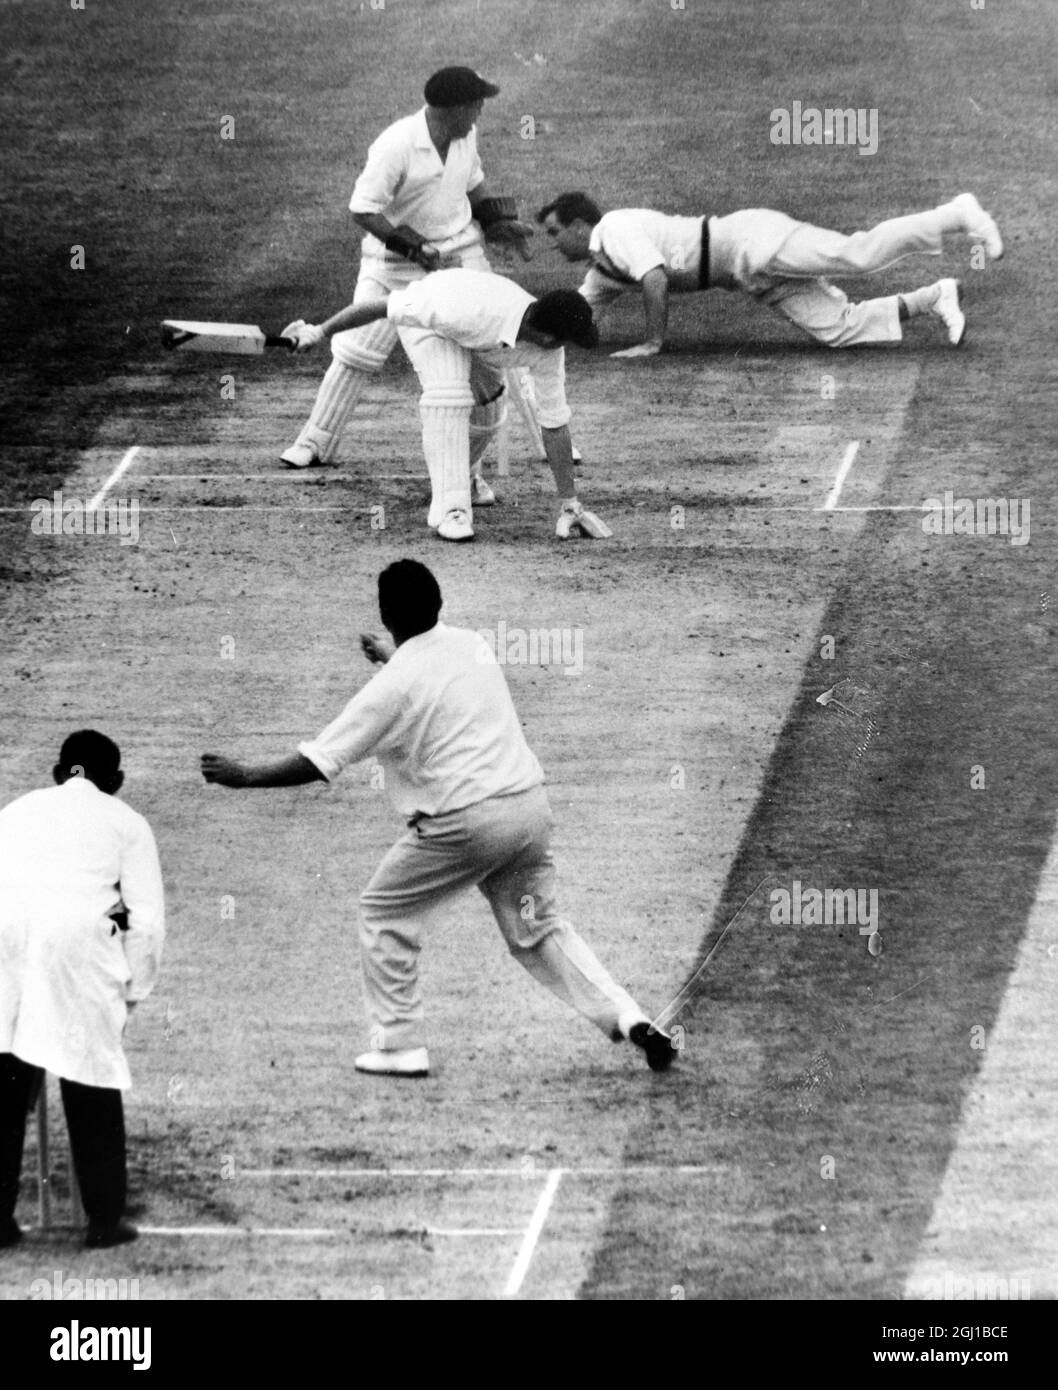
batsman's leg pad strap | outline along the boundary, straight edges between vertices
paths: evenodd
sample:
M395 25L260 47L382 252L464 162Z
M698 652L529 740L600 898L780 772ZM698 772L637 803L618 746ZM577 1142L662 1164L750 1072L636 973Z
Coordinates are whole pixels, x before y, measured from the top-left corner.
M467 381L457 380L433 380L424 386L420 402L420 409L422 413L432 409L458 409L464 412L465 418L469 419L469 415L475 404L472 392Z
M491 435L503 424L507 417L507 406L506 391L497 398L482 405L475 405L471 411L470 422L471 434L483 432Z

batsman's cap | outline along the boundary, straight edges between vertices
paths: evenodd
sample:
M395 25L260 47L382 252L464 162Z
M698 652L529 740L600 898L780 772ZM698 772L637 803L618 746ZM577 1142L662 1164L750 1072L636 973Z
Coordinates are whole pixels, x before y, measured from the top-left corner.
M570 290L558 290L544 294L535 302L531 320L533 327L584 348L594 348L598 342L598 330L594 322L591 307L580 293Z
M480 99L495 97L499 92L499 87L487 81L471 68L460 66L450 66L435 72L428 80L424 89L424 96L428 105L439 108L447 108L475 103Z

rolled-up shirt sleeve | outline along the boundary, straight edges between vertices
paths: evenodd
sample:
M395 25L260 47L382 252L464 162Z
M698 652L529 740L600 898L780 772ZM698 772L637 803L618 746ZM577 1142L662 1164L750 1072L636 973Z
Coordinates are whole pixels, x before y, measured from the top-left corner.
M146 821L140 818L122 851L119 888L128 916L128 929L120 934L131 978L126 989L126 1001L137 1002L147 997L155 986L159 970L165 934L164 890L160 864L154 837Z
M386 679L387 673L384 667L345 707L335 720L314 739L300 743L297 750L312 763L328 782L333 781L344 768L373 754L384 751L401 720L408 698L395 684Z
M637 282L641 281L651 269L666 267L666 258L663 250L653 242L649 235L634 225L632 219L621 217L599 228L599 248L617 270Z

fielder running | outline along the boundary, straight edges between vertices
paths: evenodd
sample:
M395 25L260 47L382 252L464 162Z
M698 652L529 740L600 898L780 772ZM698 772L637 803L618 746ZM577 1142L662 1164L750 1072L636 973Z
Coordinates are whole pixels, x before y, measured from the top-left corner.
M298 319L283 330L284 336L297 338L297 351L307 351L332 333L385 320L390 331L397 331L420 380L423 449L433 492L427 522L444 540L463 541L474 539L472 505L475 498L471 477L506 416L504 373L522 367L531 373L544 448L562 503L556 527L557 536L568 540L574 533L598 539L613 534L576 496L569 422L571 415L564 392L564 343L593 348L599 339L590 308L576 291L553 291L537 299L507 277L468 269L442 269L374 303L359 298L317 327Z
M407 820L407 829L378 866L360 900L360 942L371 1050L354 1060L361 1072L424 1077L430 1069L417 967L423 932L432 911L473 885L486 897L511 954L527 971L616 1042L626 1038L642 1049L652 1070L663 1071L675 1058L670 1037L655 1028L628 993L618 986L558 910L550 842L552 818L540 765L526 742L502 671L485 639L473 631L447 627L438 620L443 600L434 575L422 564L407 559L392 564L378 576L379 611L394 645L366 635L360 639L366 656L382 666L323 733L278 762L252 767L215 754L202 755L205 781L231 787L284 787L337 778L345 767L372 755L378 758L394 808Z
M510 200L489 196L477 150L475 128L486 98L495 97L500 89L467 67L448 67L433 74L424 87L425 107L385 129L372 145L349 204L356 224L365 232L354 302L377 301L445 264L489 270L481 235L499 244L518 247L528 259L527 239L533 228L517 220ZM348 418L370 381L383 367L398 341L395 327L386 321L337 335L332 344L333 361L319 389L312 413L292 446L279 456L286 465L301 468L331 460ZM474 485L478 505L491 504L491 490L479 474Z
M722 217L669 216L646 209L622 209L604 214L584 192L564 193L539 211L537 218L566 260L592 262L580 290L595 312L636 284L643 290L647 339L611 356L628 359L657 355L665 344L669 295L713 289L740 290L773 309L819 341L833 348L901 341L905 321L926 314L942 323L952 346L961 344L965 331L961 285L950 277L907 293L854 303L828 279L877 273L912 253L941 254L944 235L963 235L983 244L988 258L997 260L1004 251L996 224L969 192L929 211L895 218L848 236L793 219L769 208L744 210Z

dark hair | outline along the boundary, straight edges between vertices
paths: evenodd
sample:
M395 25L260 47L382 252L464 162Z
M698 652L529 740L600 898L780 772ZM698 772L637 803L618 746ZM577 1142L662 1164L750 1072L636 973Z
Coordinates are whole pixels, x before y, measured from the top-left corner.
M427 631L435 626L442 604L441 591L436 579L426 566L414 559L401 559L388 566L378 575L378 596L380 613L386 626L397 630L407 637Z
M540 225L544 223L549 214L554 213L563 227L567 227L577 220L582 220L594 226L601 218L603 214L597 204L586 193L574 191L561 194L537 213L536 219Z
M592 348L598 345L598 330L594 323L592 311L586 300L575 290L557 290L546 293L529 306L525 318L532 327L556 337L563 343L572 343L584 348Z
M121 758L120 749L110 738L94 730L87 729L74 732L64 742L59 753L59 767L65 773L72 776L82 775L105 790L112 784L118 773Z

